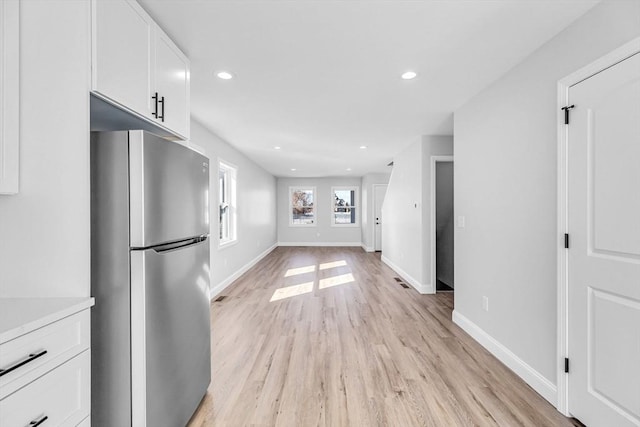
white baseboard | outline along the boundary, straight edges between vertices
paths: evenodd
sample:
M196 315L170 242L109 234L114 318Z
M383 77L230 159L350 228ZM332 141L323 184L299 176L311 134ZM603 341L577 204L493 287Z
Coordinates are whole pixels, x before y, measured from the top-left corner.
M375 252L375 251L374 247L367 247L363 242L361 245L362 249L366 252Z
M217 296L232 283L256 264L263 258L279 246L277 243L267 249L252 260L250 261L234 273L215 286L210 289L210 299L214 300L213 299Z
M557 403L557 386L550 381L503 345L474 323L463 315L454 310L452 317L453 322L459 326L486 349L521 378L550 403L555 407Z
M423 284L421 283L391 261L386 257L383 254L380 259L412 286L421 294L431 294L435 293L433 286L430 284Z
M277 245L280 246L286 246L315 247L359 247L362 245L361 242L278 242Z

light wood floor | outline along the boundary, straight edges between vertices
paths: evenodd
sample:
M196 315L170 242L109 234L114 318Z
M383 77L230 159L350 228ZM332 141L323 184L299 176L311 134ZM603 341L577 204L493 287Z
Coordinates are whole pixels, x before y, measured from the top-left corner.
M359 248L293 248L279 247L224 291L225 300L212 303L212 381L209 391L188 426L473 426L573 426L572 420L567 419L451 321L453 294L420 295L412 288L405 289L394 280L396 274L381 262L379 254L366 253Z

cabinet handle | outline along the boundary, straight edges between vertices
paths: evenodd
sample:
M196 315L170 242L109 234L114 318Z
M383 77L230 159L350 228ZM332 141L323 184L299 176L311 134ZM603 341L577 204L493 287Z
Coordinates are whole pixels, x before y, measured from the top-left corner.
M39 426L45 422L48 418L46 415L41 418L42 419L31 421L27 427L35 427Z
M165 99L163 95L159 101L158 101L161 105L161 115L157 116L159 115L155 116L160 119L163 123L165 120Z
M27 358L24 360L15 364L15 365L9 367L5 369L0 369L0 377L1 377L27 364L46 354L47 354L47 350L44 350L38 353L29 354Z
M152 97L152 98L155 102L155 105L154 110L152 113L152 114L157 120L158 116L158 102L159 102L158 98L158 94L156 91L155 93Z

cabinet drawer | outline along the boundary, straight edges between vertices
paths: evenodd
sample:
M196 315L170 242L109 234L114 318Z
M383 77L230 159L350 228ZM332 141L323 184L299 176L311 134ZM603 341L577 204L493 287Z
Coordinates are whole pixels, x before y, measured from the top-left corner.
M19 337L0 345L0 369L4 370L0 379L0 399L35 379L74 356L90 347L90 310L85 310L78 313Z
M2 414L2 426L13 427L29 426L31 422L47 419L39 425L43 427L66 426L76 426L83 420L90 415L90 352L86 351L77 356L0 401L0 414Z

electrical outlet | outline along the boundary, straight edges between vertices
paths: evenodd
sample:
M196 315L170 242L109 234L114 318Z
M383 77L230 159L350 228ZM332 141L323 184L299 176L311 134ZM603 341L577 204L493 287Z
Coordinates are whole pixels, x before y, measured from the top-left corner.
M483 296L482 301L482 306L484 311L488 312L489 310L489 299L487 296Z
M460 215L459 217L458 215L457 224L458 228L465 228L465 223L466 221L465 216Z

